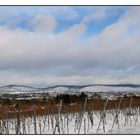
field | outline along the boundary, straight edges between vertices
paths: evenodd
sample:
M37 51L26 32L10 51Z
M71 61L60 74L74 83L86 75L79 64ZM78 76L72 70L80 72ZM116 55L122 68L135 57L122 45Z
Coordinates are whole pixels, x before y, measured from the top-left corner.
M48 99L32 99L28 100L2 99L0 107L0 133L3 134L117 134L121 133L125 134L132 133L140 133L138 128L140 124L139 120L140 110L140 97L133 96L127 97L120 97L116 99L112 100L108 99L102 99L98 97L89 99L85 96L77 97L71 97L69 101L68 98L64 98L67 96L62 96L60 97L55 97ZM132 129L136 131L132 131Z

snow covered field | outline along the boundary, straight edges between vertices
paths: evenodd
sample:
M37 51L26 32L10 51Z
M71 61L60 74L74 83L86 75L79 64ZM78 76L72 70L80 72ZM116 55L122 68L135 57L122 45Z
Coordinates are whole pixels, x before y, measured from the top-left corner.
M91 110L90 112L86 112L82 109L81 112L73 113L68 113L62 114L61 111L57 114L53 114L41 116L37 116L32 113L32 117L26 116L27 117L20 116L19 119L16 115L14 119L0 120L0 134L140 134L140 121L139 117L140 115L140 111L139 107L135 108L131 108L132 101L130 103L130 108L125 108L122 110L117 109L111 110L105 110L99 111ZM21 93L33 93L38 92L42 93L45 91L49 92L49 96L55 96L58 94L66 93L69 94L81 94L82 91L91 96L94 92L100 94L102 98L110 99L111 100L117 97L121 97L122 96L131 94L135 95L140 96L140 86L118 86L120 85L114 86L97 85L91 86L77 87L59 86L46 89L34 89L36 88L17 86L12 85L10 86L1 87L0 90L1 95L6 93L10 94ZM3 113L4 117L1 118L7 118L5 113Z
M105 112L95 111L87 112L81 113L83 112L75 113L60 114L41 116L35 117L31 117L23 118L25 117L20 118L20 124L18 124L18 120L16 119L12 119L0 121L0 133L3 134L55 134L140 134L140 117L139 119L140 112L139 108L137 108L132 110L131 114L129 111L131 111L129 109L117 111L115 110L108 110Z

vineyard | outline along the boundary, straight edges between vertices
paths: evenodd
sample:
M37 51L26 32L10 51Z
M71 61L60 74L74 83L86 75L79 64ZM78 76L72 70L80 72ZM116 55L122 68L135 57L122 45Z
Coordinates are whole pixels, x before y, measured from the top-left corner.
M64 98L57 98L38 100L40 99L20 100L5 100L1 102L0 109L0 133L3 134L117 134L118 131L124 128L136 126L140 123L140 118L139 120L140 112L140 97L133 96L129 97L120 97L114 100L106 99L94 98L90 99L85 96L81 98L76 98L72 101L64 100Z

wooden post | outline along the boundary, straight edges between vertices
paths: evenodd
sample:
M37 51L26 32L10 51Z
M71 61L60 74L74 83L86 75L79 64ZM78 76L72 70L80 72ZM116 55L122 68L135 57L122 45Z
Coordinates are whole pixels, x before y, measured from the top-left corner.
M138 120L139 114L139 108L138 106L137 111L135 122L135 126Z
M78 135L80 133L81 125L82 125L82 121L83 115L85 111L87 102L87 98L86 97L85 101L82 113L81 114L80 121L80 125L78 131Z
M100 120L97 131L97 133L100 127L101 123L102 121L103 123L103 130L105 133L105 124L106 114L106 110L107 104L109 100L110 99L107 99L104 106L103 111L104 112L101 112Z
M59 127L60 123L59 125L59 119L62 105L62 101L61 99L58 111L57 120L56 118L56 123L53 133L54 135L56 131L57 126L58 128L59 134L60 132L60 125Z
M5 118L6 116L5 121L6 125L5 123L6 127L6 134L9 134L9 124L8 120L9 122L8 117L9 119L8 112L8 108L6 104L5 109Z
M34 99L32 100L33 102L33 107L32 105L33 114L34 126L34 133L37 134L37 130L36 119L36 110L35 106Z
M67 114L67 132L69 135L69 120L68 111Z
M114 120L112 126L111 131L112 131L115 123L117 122L118 124L118 129L119 127L119 122L118 117L120 113L120 108L122 100L122 97L119 102L118 106Z
M20 134L20 105L19 101L17 101L16 108L17 119L16 132L17 135Z
M133 95L130 101L129 110L129 114L128 114L130 121L130 125L132 125L132 123L131 116L133 112L132 113L132 108L131 108L133 100Z

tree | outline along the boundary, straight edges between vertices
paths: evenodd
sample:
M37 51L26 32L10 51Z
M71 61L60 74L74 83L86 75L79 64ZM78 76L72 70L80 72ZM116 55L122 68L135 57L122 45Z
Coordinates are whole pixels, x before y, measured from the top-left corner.
M63 102L66 104L70 104L70 96L71 95L67 94L63 96Z
M87 98L87 96L83 91L80 96L79 96L81 101L83 101L81 102L85 101L85 98Z
M10 99L6 98L8 99L4 99L3 102L3 104L7 105L11 105L12 104Z

